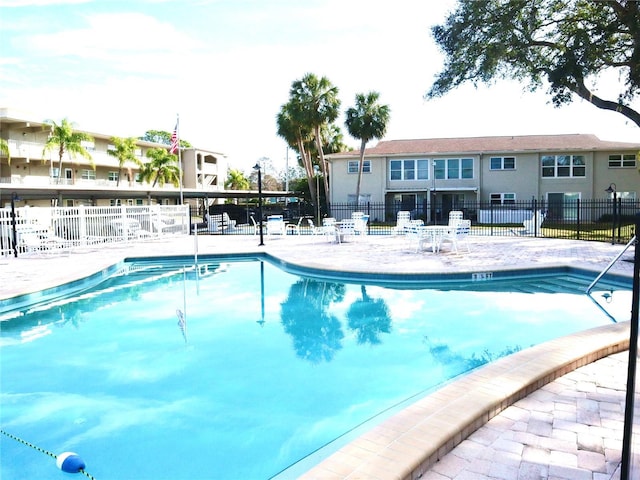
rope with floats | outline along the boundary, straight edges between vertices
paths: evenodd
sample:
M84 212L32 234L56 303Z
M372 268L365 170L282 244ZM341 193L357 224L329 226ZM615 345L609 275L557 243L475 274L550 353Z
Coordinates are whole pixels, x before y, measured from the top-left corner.
M85 463L75 452L64 452L58 455L41 448L21 438L9 433L2 429L0 429L0 433L26 446L30 447L55 459L57 467L61 470L68 473L80 473L82 474L91 480L97 480L92 475L85 471Z

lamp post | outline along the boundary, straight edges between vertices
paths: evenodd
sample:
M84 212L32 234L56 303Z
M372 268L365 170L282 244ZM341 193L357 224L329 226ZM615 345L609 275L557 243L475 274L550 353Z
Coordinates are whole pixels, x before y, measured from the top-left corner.
M260 241L259 246L264 246L263 235L263 224L262 201L262 187L261 168L259 163L255 163L257 164L253 168L257 170L258 176L258 186L259 202L258 206L259 224L259 229Z
M319 183L319 167L316 165L314 165L314 174L316 178L316 199L317 221L317 225L320 225L321 221L320 214L320 204Z
M605 191L610 194L613 194L613 208L612 231L612 245L616 244L615 243L615 234L617 215L617 192L616 188L617 188L615 183L611 183Z

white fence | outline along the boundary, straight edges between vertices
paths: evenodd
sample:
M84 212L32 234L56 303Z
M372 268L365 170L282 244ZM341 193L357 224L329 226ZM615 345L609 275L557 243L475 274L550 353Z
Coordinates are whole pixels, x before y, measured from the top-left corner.
M32 207L15 208L15 224L10 208L0 209L0 255L26 254L55 252L105 243L119 243L158 238L169 235L188 234L190 221L188 205L171 206L152 205L146 206L94 207L83 206L75 207L54 207L50 208Z

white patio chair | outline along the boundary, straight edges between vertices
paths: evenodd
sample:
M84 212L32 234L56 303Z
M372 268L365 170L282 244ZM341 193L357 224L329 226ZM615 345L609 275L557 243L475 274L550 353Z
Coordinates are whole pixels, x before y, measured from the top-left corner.
M300 229L302 225L304 218L305 217L300 217L297 223L286 224L286 228L287 234L298 235L300 235Z
M401 235L405 234L405 226L410 222L411 218L409 211L399 211L397 214L397 221L393 231L393 235Z
M451 250L458 253L458 246L460 242L465 242L467 248L467 252L470 252L470 246L468 242L468 237L470 233L471 224L471 220L466 219L461 220L446 233L441 236L437 246L437 251L439 251L443 243L447 242L451 243Z
M360 236L368 234L367 224L369 219L369 215L365 215L364 213L360 212L352 212L352 219L354 223L355 234Z
M449 212L449 219L448 224L449 226L453 226L457 225L458 222L463 219L463 212L454 210Z
M545 215L543 211L539 210L532 213L532 217L530 219L523 222L524 228L524 234L528 234L532 235L536 234L541 235L541 226L545 219Z
M286 230L284 220L282 215L272 215L267 217L267 235L271 236L276 235L280 235L284 236L286 234Z
M312 219L308 218L307 221L312 233L314 236L323 235L324 231L323 227L317 226L315 224Z
M431 243L431 236L427 234L424 228L424 221L417 219L419 220L410 220L404 227L404 234L410 248L416 253L424 248L424 246L427 242ZM435 252L435 247L433 247L433 248Z
M322 219L322 232L324 236L328 238L329 241L340 243L340 236L338 228L336 224L336 219L332 217L326 217Z
M254 235L258 235L260 226L255 220L253 216L250 217L251 220L254 232Z
M336 224L337 234L337 239L338 243L340 243L347 240L347 236L353 239L357 235L356 228L356 221L351 219L346 219Z

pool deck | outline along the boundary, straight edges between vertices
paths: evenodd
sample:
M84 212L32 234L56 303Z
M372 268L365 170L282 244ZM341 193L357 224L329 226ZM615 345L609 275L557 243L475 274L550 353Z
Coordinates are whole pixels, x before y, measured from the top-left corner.
M618 479L621 454L629 322L622 322L568 336L518 352L472 372L452 382L394 415L346 445L300 476L305 479L425 479L431 480L525 479ZM515 269L569 266L601 272L624 247L607 243L520 237L471 237L471 252L451 253L414 252L403 237L373 236L338 245L310 236L291 236L271 238L264 235L265 245L259 246L258 236L197 236L198 255L237 253L266 253L293 265L353 272L405 274L460 272L483 273ZM91 275L126 258L195 254L195 237L177 236L165 239L125 245L93 247L66 255L38 256L0 259L0 299L38 291ZM633 273L632 248L611 269L611 273L631 277Z

